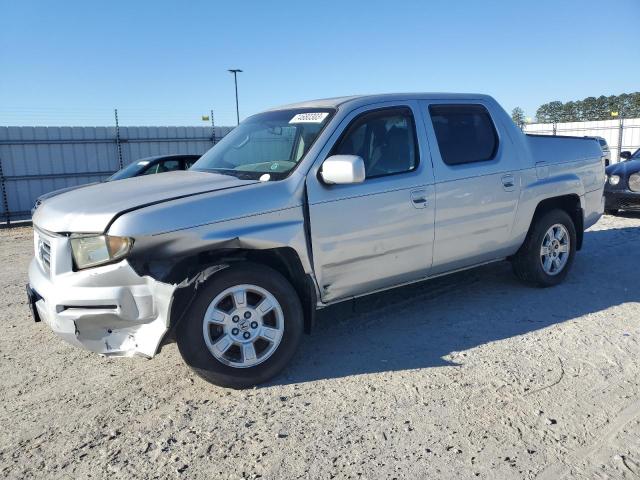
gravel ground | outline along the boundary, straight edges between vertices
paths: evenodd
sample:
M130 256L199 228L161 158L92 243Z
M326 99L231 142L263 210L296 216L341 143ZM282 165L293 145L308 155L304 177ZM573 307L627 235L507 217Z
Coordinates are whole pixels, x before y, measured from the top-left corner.
M64 344L45 325L32 323L25 300L26 270L32 254L31 230L23 228L0 231L1 288L0 383L0 477L5 478L303 478L412 478L561 479L639 478L640 474L640 216L605 217L586 234L584 246L567 281L557 288L541 290L522 286L512 277L508 263L500 263L323 310L315 333L305 339L290 368L268 386L244 391L225 390L203 382L182 363L175 345L168 345L154 360L102 358Z

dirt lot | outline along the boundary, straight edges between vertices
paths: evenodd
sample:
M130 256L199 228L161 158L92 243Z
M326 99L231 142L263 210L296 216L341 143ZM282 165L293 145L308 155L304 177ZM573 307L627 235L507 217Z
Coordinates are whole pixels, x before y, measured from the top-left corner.
M1 289L0 382L0 477L5 478L341 478L421 478L554 479L639 478L640 466L640 216L623 218L605 217L586 234L585 244L565 285L544 290L525 288L515 280L505 262L325 310L313 335L306 338L291 367L271 385L247 391L224 390L205 383L185 368L174 345L167 346L156 359L105 359L63 344L45 325L32 323L25 300L26 269L32 253L30 229L0 230Z

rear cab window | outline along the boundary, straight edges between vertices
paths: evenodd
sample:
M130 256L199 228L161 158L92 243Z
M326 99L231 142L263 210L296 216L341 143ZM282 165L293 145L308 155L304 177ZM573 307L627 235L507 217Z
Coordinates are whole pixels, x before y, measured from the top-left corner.
M493 160L498 150L499 138L493 121L488 111L482 104L433 104L429 106L429 111L441 157L444 163L450 166L460 165Z

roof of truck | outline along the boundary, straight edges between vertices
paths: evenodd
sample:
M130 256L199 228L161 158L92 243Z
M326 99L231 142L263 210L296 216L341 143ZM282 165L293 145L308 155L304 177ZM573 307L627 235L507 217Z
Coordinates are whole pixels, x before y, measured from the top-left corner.
M434 93L427 92L423 93L397 93L381 94L359 95L347 96L313 100L289 104L269 109L276 110L300 108L336 108L342 105L349 104L361 104L363 105L387 101L395 101L421 99L444 100L467 100L490 99L492 98L486 94L463 93Z

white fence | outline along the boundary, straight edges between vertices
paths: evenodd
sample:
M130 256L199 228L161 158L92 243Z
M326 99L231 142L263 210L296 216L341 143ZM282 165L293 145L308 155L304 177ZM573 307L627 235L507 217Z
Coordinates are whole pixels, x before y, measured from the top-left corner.
M619 155L621 151L634 151L640 147L640 118L632 119L618 119L598 121L557 123L547 124L526 124L522 130L526 133L565 136L596 136L604 138L607 142L611 151L611 157L612 163L619 161Z
M215 127L215 136L213 127L111 127L0 127L0 223L30 218L30 210L38 196L53 190L86 183L103 180L122 167L140 158L164 154L202 154L231 130L231 127Z

